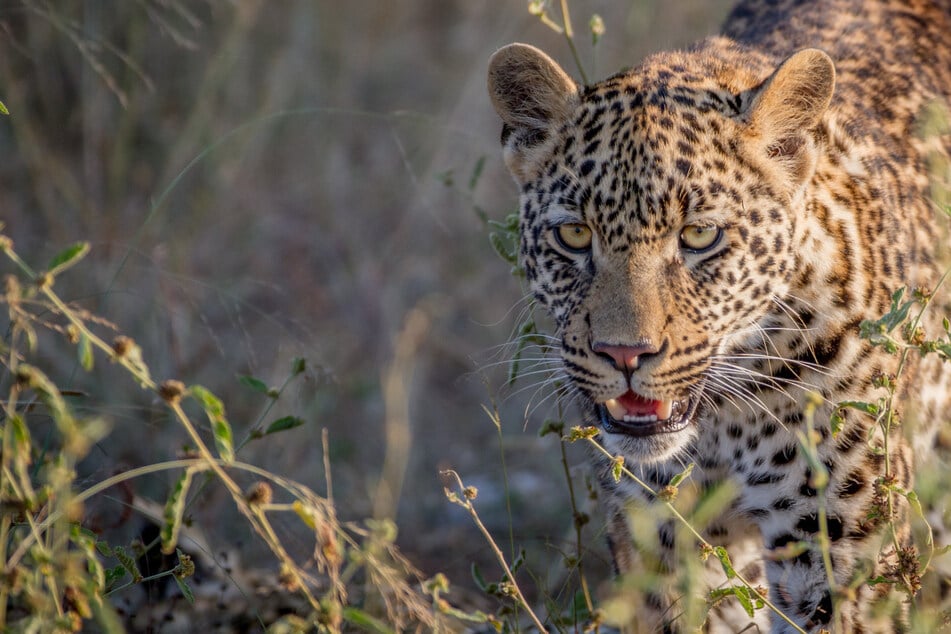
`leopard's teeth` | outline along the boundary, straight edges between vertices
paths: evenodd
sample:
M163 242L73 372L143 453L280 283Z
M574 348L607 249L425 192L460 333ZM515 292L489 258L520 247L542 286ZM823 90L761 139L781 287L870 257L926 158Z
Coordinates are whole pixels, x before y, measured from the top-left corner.
M619 400L611 398L605 401L604 405L612 417L616 420L622 420L625 418L626 408L617 401Z
M659 420L668 420L671 416L674 401L670 400L663 400L659 408L656 415Z

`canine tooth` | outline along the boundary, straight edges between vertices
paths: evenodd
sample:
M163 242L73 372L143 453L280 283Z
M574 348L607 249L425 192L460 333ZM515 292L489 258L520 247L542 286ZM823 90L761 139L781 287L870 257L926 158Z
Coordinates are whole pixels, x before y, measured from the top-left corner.
M672 411L673 401L669 400L665 400L660 402L661 403L657 411L656 418L662 420L670 419Z
M626 408L615 399L612 398L605 401L604 405L614 420L625 420Z

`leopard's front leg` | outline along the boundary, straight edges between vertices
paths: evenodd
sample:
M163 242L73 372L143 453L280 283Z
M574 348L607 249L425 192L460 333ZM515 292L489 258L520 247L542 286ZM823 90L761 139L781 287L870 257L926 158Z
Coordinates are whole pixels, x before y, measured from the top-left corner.
M700 530L704 542L698 541L692 532L666 508L664 502L639 484L625 478L617 482L605 470L601 484L607 519L607 532L618 580L618 594L632 618L624 633L700 631L725 634L757 628L766 632L769 618L765 610L758 610L751 619L741 603L724 590L740 581L728 579L717 557L711 556L704 546L714 545L726 548L735 567L753 587L764 587L766 583L762 560L762 541L756 524L728 509L719 517L703 526L692 527ZM722 473L703 473L698 468L691 479L681 484L675 505L688 516L696 501L716 486ZM634 469L643 482L655 492L662 491L674 473L683 470L679 463L667 469L662 465Z
M880 445L868 444L866 435L856 432L824 441L818 454L830 478L824 486L804 459L793 463L785 479L773 488L773 495L765 495L755 474L747 478L744 500L759 500L758 508L746 510L760 516L758 521L766 549L766 570L772 602L797 626L807 632L831 631L840 632L901 631L903 615L901 600L889 614L870 608L892 589L915 588L918 564L911 544L906 500L894 491L911 489L910 452L900 439L894 437L887 464ZM783 634L797 631L793 625L774 614L770 631ZM870 584L869 579L879 579L882 583Z

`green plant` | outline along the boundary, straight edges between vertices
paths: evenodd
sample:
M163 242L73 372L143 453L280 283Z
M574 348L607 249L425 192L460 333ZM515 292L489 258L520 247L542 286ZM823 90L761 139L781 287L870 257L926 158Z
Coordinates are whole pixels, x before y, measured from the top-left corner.
M306 486L236 458L239 451L252 440L301 426L300 417L284 416L264 425L270 406L265 407L243 440L237 443L223 403L207 388L174 380L155 381L142 351L134 341L121 335L108 344L99 332L109 329L105 321L62 299L55 289L56 281L89 252L89 244L79 243L58 254L44 271L36 271L19 256L0 226L0 251L17 270L5 276L1 303L8 311L7 335L0 348L9 386L3 410L0 468L0 626L27 631L80 631L85 620L94 619L102 630L116 633L124 628L109 599L136 584L171 577L189 601L193 595L188 580L196 566L178 547L179 533L201 488L211 483L226 489L237 511L279 562L279 585L305 599L309 614L287 616L274 627L339 632L348 624L381 633L413 625L437 631L458 618L489 622L492 616L461 611L445 601L448 581L428 582L395 548L396 525L386 519L347 524L338 522L331 492L321 497ZM80 485L76 465L95 443L106 437L109 427L104 418L76 416L66 394L37 365L29 362L41 345L53 345L57 337L69 341L83 370L94 373L98 356L122 367L139 386L160 398L186 434L192 449L187 457L129 469L90 486ZM84 504L110 487L142 476L166 471L181 472L166 501L160 537L152 544L137 544L132 549L110 544L84 526ZM303 563L290 555L272 518L280 513L295 516L312 533L312 555ZM166 554L176 553L177 562L168 569L143 576L135 559L157 546ZM241 383L265 396L272 405L291 380L306 369L303 360L295 359L285 384L273 389L255 377L241 376ZM45 419L51 420L56 436L36 440ZM351 598L355 582L365 589L359 604ZM188 410L201 411L208 422L201 426ZM253 479L249 488L239 485L239 475ZM203 481L197 492L192 489L198 475ZM330 466L324 462L328 484Z

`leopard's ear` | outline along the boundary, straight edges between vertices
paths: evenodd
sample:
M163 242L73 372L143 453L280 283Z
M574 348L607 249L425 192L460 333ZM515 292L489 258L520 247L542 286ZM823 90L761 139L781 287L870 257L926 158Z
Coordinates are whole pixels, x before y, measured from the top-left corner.
M748 106L742 116L748 125L747 136L767 156L780 162L797 186L811 175L815 160L811 133L817 126L830 104L835 84L835 69L832 61L826 53L817 49L804 49L787 58L768 79L745 95Z
M502 139L506 162L515 179L521 183L530 179L541 157L538 152L553 129L566 121L579 99L578 86L562 68L542 51L530 45L515 43L499 49L490 59L488 73L488 91L493 104L503 123Z

